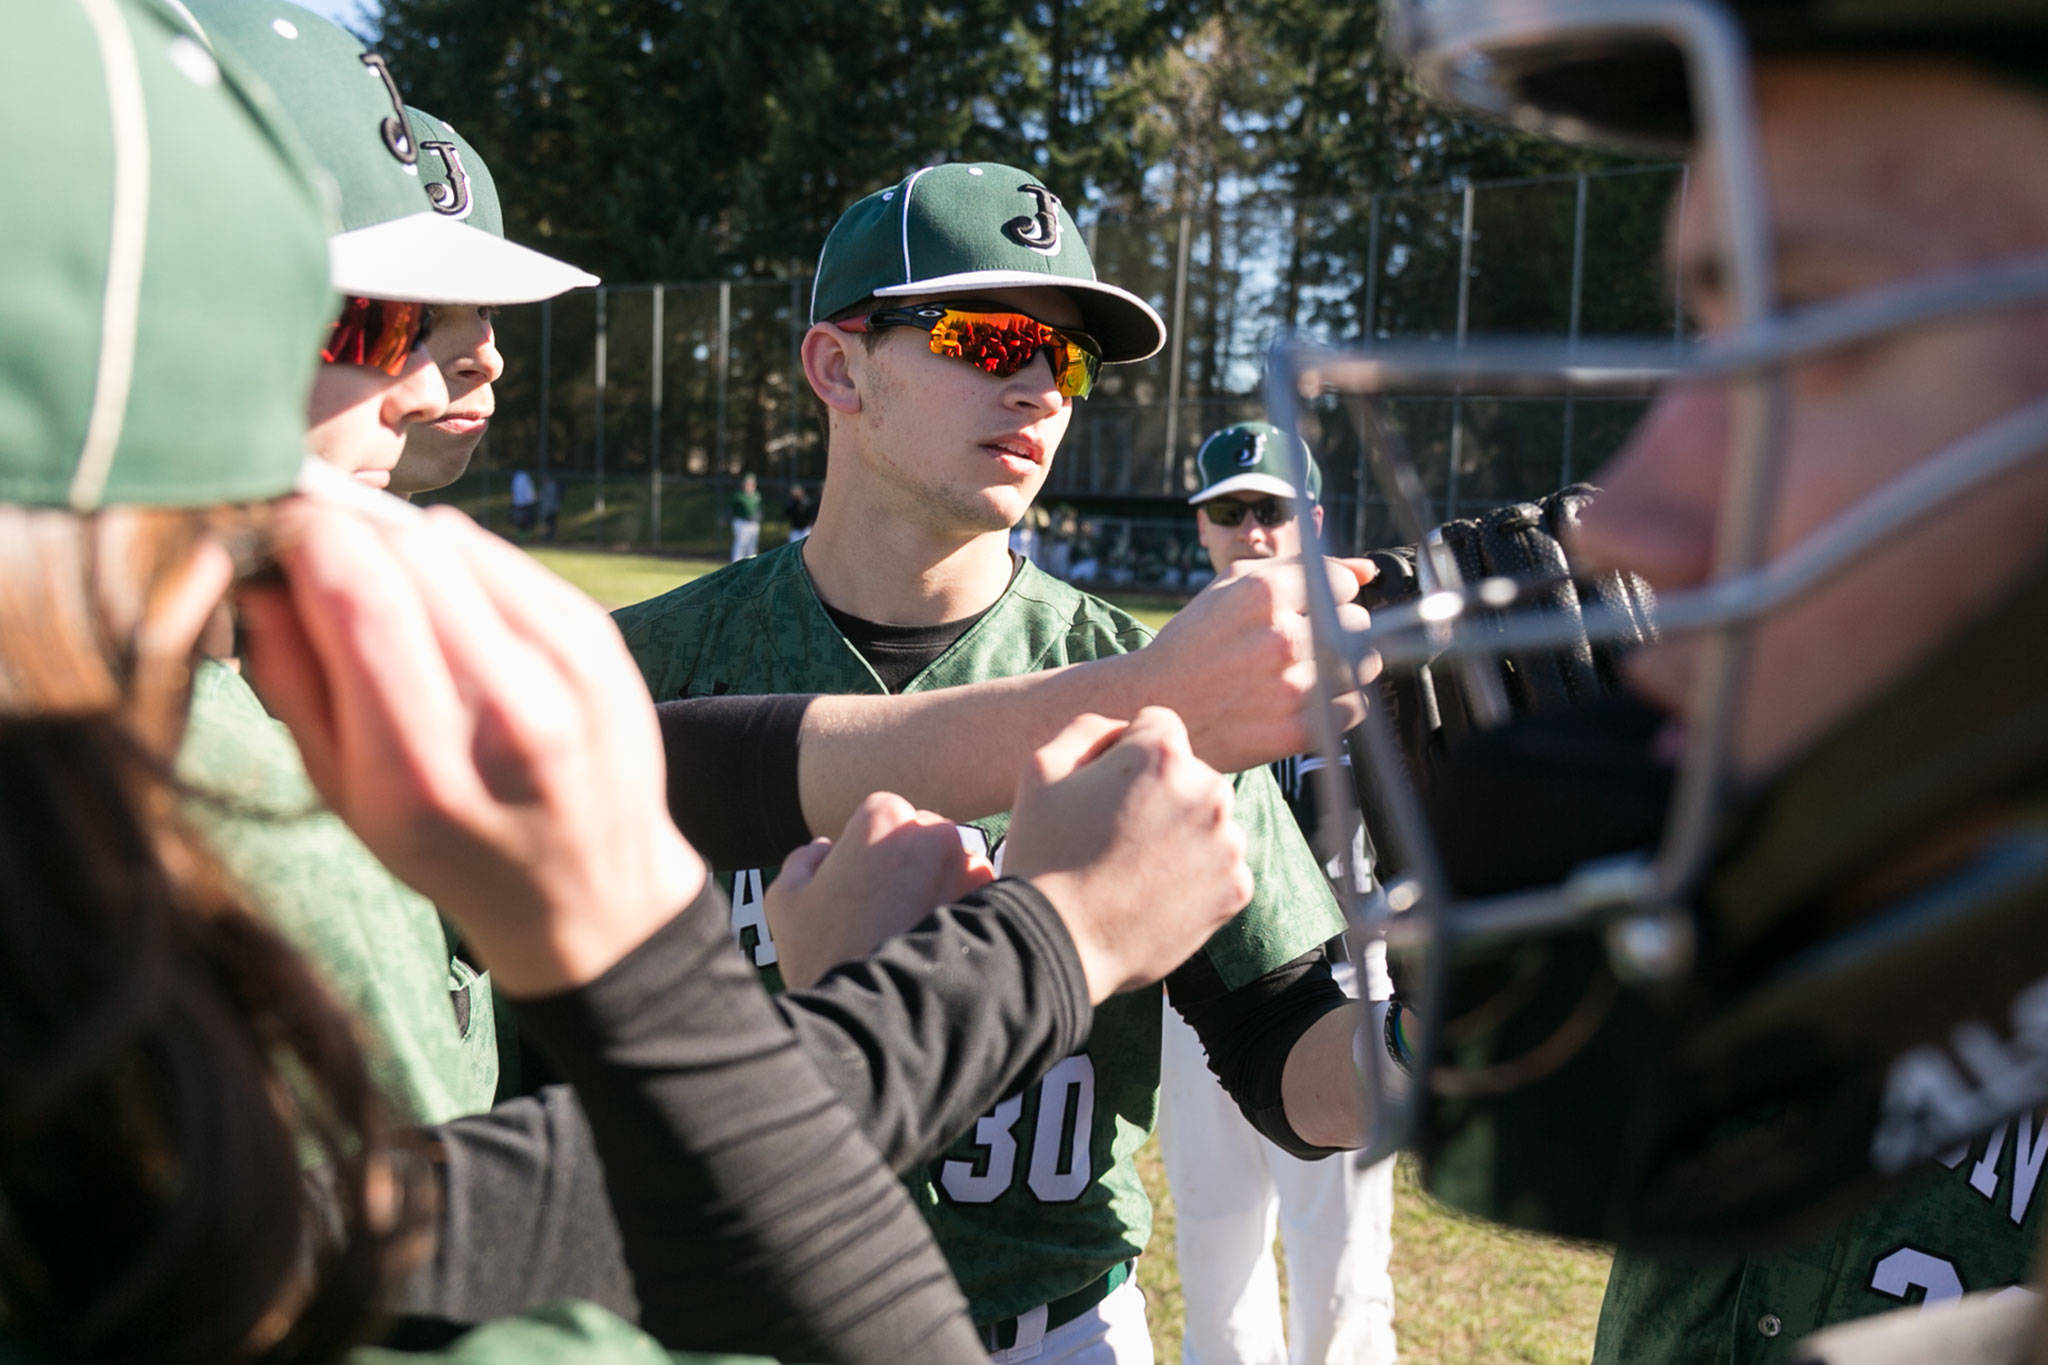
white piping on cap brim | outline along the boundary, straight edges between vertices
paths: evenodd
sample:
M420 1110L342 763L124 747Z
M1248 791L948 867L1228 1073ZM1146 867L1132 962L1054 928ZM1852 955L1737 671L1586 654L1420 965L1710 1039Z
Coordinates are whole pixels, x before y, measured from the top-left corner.
M211 50L213 45L203 26L181 0L163 0L163 3L176 12L197 38Z
M86 512L100 505L123 430L133 381L150 199L150 148L147 115L133 35L112 0L78 0L95 35L106 83L113 157L113 176L109 252L102 315L99 359L92 408L68 500L73 509Z
M444 304L495 306L541 301L574 289L600 284L598 277L548 256L427 209L419 213L336 235L329 239L330 284L344 296L363 296Z
M916 171L904 182L900 212L900 233L904 266L904 280L909 281L914 280L908 236L908 223L911 194L917 181L937 166L927 166Z

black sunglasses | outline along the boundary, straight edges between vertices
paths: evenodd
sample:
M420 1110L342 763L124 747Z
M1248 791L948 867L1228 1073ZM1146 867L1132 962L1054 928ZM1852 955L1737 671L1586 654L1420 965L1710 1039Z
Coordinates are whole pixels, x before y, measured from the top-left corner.
M1265 498L1252 503L1222 498L1202 505L1200 509L1212 524L1225 529L1237 527L1249 512L1259 526L1270 528L1294 520L1297 514L1296 503L1293 499Z

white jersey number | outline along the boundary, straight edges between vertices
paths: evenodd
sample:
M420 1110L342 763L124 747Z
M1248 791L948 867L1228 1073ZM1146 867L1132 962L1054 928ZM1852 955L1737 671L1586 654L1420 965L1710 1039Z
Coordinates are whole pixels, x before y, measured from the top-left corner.
M1875 1265L1871 1287L1880 1293L1902 1300L1909 1299L1914 1289L1922 1291L1926 1305L1961 1298L1965 1291L1956 1267L1950 1260L1907 1246L1896 1250L1879 1260Z
M1064 1203L1077 1199L1093 1180L1090 1155L1096 1082L1091 1059L1084 1054L1062 1059L1039 1083L1037 1112L1027 1164L1026 1185L1041 1202ZM1007 1191L1015 1179L1019 1152L1016 1132L1023 1109L1023 1095L1007 1097L976 1123L973 1140L983 1151L975 1160L950 1159L942 1164L939 1183L948 1196L960 1203L989 1203Z
M758 868L734 872L731 895L731 928L738 943L756 969L778 963L778 955L765 915L765 899L762 874Z

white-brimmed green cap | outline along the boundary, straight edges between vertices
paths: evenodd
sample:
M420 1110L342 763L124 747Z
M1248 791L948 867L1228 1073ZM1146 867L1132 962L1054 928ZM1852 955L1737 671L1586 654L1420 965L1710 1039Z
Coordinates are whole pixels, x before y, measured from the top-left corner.
M820 256L812 295L811 322L823 322L867 298L973 294L1018 287L1058 287L1071 295L1083 314L1083 327L1102 345L1104 361L1123 362L1147 359L1162 348L1166 329L1156 310L1132 293L1097 280L1086 243L1059 198L1030 173L999 163L951 163L922 168L891 187L871 193L846 211L831 230Z
M332 284L344 294L428 302L497 305L536 301L599 282L593 275L511 242L440 210L428 196L419 146L387 64L339 26L285 0L182 0L215 52L243 65L269 85L316 159L337 182L342 231L330 241Z
M502 207L492 174L480 154L448 122L415 107L407 106L408 119L421 151L420 167L428 198L436 210L498 237L504 237Z
M1258 493L1287 499L1301 496L1293 482L1294 459L1289 449L1299 449L1305 457L1308 474L1307 501L1318 502L1322 485L1320 467L1299 439L1264 421L1248 421L1230 425L1210 434L1197 453L1197 464L1204 486L1187 500L1196 505L1232 493Z
M305 403L321 338L334 313L324 245L331 225L309 161L266 91L225 70L159 0L36 0L9 8L8 43L0 49L0 121L18 134L0 141L0 256L0 501L87 511L109 505L195 506L272 498L290 491L303 459Z

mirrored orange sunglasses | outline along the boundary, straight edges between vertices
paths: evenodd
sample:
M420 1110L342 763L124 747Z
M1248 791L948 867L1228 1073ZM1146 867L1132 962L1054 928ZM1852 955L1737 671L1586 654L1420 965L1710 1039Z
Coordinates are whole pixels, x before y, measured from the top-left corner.
M432 311L426 303L350 297L331 327L328 339L320 351L323 361L371 366L395 378L402 373L411 352L428 338Z
M889 309L837 322L842 331L863 333L895 326L913 327L929 332L931 353L961 360L997 377L1007 378L1023 370L1042 350L1050 356L1057 392L1071 399L1085 398L1092 390L1103 362L1099 344L1085 332L1051 326L1022 313L948 307L936 303Z

